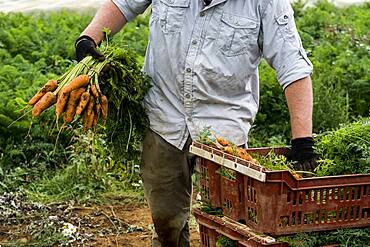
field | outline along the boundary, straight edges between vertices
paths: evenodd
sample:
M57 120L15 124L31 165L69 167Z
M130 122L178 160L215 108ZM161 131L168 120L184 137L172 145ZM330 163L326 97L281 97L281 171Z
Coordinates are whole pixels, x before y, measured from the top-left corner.
M103 128L94 134L85 135L78 127L62 132L57 141L58 131L54 126L53 112L49 111L39 119L33 119L29 114L17 121L25 112L27 101L47 80L61 75L70 66L74 64L74 42L91 19L92 15L72 12L47 12L35 14L0 14L0 246L57 246L63 244L93 246L149 246L152 227L149 210L144 198L139 172L141 139L136 136L130 140L131 155L113 152L111 138ZM314 132L319 133L335 129L342 125L370 116L370 51L369 16L370 4L339 8L324 1L313 7L303 9L303 3L294 4L295 16L303 43L314 66L313 82L314 88ZM260 108L252 129L249 147L288 145L290 141L289 117L284 95L275 78L274 72L265 61L260 64L261 93ZM129 50L135 54L135 61L142 66L148 37L148 16L141 16L131 23L113 39L114 44ZM196 221L191 218L192 246L199 246Z

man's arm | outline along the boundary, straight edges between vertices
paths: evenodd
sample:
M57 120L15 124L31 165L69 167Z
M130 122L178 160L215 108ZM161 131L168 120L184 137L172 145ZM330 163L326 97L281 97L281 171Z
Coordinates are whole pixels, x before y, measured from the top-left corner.
M285 91L291 119L291 126L292 134L291 149L288 159L293 161L296 169L301 170L313 170L316 166L316 156L314 152L314 141L312 137L312 113L313 103L312 88L310 76L312 72L312 65L307 56L302 46L301 40L295 25L293 11L289 0L266 0L261 2L262 29L261 38L259 42L264 56L269 64L276 70L277 79Z
M94 40L96 44L100 43L104 37L102 30L105 28L109 28L112 32L114 34L121 30L127 21L125 17L117 6L110 0L105 2L97 12L91 22L87 27L82 33L81 36L86 36L90 37Z
M293 83L288 86L285 90L285 94L290 114L291 121L292 139L300 138L305 137L312 137L312 120L313 98L311 78L308 76Z

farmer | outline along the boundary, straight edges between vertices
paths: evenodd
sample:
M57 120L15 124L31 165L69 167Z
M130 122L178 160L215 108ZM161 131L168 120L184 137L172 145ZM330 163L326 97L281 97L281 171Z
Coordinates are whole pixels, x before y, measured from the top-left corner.
M151 79L151 87L144 101L150 121L150 128L144 140L141 173L157 236L153 237L153 246L173 247L180 246L189 246L189 230L188 223L192 191L191 176L194 164L194 158L188 151L190 143L204 126L210 126L219 135L239 145L247 144L248 134L258 109L259 99L259 88L258 67L262 55L276 71L277 78L285 93L290 113L292 130L292 148L290 156L299 170L312 170L315 166L314 143L312 137L312 88L310 76L313 67L303 48L294 22L293 11L288 0L114 0L106 2L97 12L94 18L76 42L76 55L79 60L89 54L99 59L104 59L95 46L103 40L103 28L107 27L117 34L127 22L144 12L151 4L150 34L144 69Z

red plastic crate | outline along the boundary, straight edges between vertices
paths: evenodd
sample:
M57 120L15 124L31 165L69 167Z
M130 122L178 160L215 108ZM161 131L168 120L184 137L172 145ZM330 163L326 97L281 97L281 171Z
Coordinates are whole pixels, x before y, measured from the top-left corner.
M334 176L296 179L289 171L269 171L262 167L240 159L209 146L194 142L190 151L201 157L200 168L200 180L202 200L208 203L214 208L222 208L224 215L234 220L245 224L257 231L276 236L301 232L332 230L340 228L370 227L370 174ZM235 172L235 179L229 179L221 176L218 171L221 165ZM259 149L247 149L248 153L254 152L265 155L273 149L269 148L261 148ZM273 151L280 154L286 154L288 149L280 148Z
M240 223L234 221L227 217L220 217L207 214L198 209L194 209L193 213L199 225L200 237L201 243L201 247L215 247L217 241L220 236L225 236L237 242L237 246L252 247L261 247L265 246L274 247L287 247L288 245L284 243L279 242L275 239L269 236L263 234L259 234L255 232L247 226Z

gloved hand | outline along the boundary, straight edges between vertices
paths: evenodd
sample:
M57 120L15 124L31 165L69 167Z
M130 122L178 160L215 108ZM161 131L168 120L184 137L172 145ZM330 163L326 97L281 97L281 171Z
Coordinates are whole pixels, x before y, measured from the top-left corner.
M291 143L291 148L290 152L288 156L288 160L294 162L295 169L297 170L312 171L316 168L317 164L316 162L317 156L314 151L314 141L312 137L306 137L304 138L297 138L292 140Z
M96 49L97 46L95 42L91 37L84 35L80 37L79 37L75 43L75 50L77 61L80 61L87 56L90 55L96 59L102 61L106 58Z

